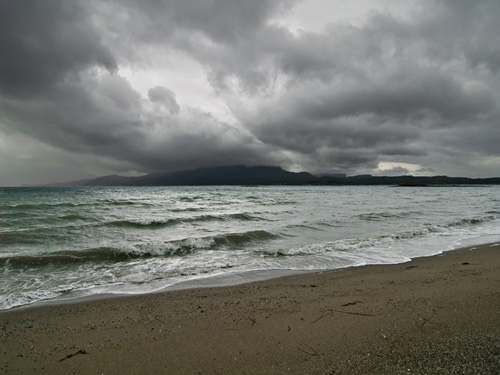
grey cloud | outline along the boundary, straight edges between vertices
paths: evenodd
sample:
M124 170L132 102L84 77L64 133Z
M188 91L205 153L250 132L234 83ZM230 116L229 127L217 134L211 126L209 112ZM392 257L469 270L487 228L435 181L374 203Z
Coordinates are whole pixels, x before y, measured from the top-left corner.
M44 102L29 106L23 101L10 101L8 106L4 105L3 110L9 114L18 128L64 150L85 153L96 154L117 159L135 165L137 169L148 172L215 164L220 165L258 161L265 164L268 150L257 143L254 138L244 132L219 121L209 114L195 108L188 108L172 117L172 103L168 102L170 92L163 88L150 91L151 96L156 100L167 100L167 106L157 107L141 97L124 78L118 76L102 75L91 80L88 76L85 86L67 84L64 90Z
M487 68L493 73L497 73L500 66L500 51L498 47L500 40L500 25L497 20L500 13L500 2L492 0L487 0L471 2L464 0L440 0L433 9L438 16L431 19L423 25L422 32L428 39L436 41L431 52L440 54L444 51L452 51L456 55L462 54L471 68L475 68L483 66Z
M410 157L417 156L423 156L427 154L426 149L418 145L418 143L413 143L410 145L403 143L397 143L387 144L375 148L376 154L384 156L397 156L395 157L402 156Z
M10 96L25 96L29 97L39 95L50 89L60 81L84 69L96 66L100 66L112 71L117 68L116 62L107 47L100 43L100 37L93 25L87 12L79 2L50 0L39 2L30 2L7 0L0 4L0 75L0 93Z
M223 87L236 76L245 89L258 83L262 86L272 85L277 75L284 75L291 87L301 80L315 80L338 85L342 90L346 81L352 80L361 86L367 83L378 91L366 94L372 97L384 92L384 85L392 86L399 81L400 85L408 89L419 89L432 95L438 96L441 101L452 91L456 89L464 95L463 90L456 78L460 73L467 73L460 65L462 61L472 63L471 57L477 60L472 67L483 64L492 65L481 56L495 56L499 51L495 42L500 37L500 28L492 14L498 14L496 3L483 1L466 7L454 2L441 2L440 6L429 3L414 20L401 20L385 14L374 14L362 28L348 25L331 25L324 34L302 32L296 37L283 28L267 25L248 36L244 43L220 44L205 44L201 41L187 46L195 56L205 63L216 83ZM446 86L441 94L428 86L437 80L436 85ZM401 93L394 91L394 97L383 98L387 102L399 98ZM458 102L456 107L461 108L463 103ZM383 87L374 87L377 82ZM462 100L458 96L454 102ZM481 52L474 53L478 48ZM432 102L435 97L427 100ZM486 98L489 103L492 98Z
M380 158L384 156L404 155L421 155L426 153L415 144L421 135L420 130L414 126L391 122L381 122L381 119L373 116L358 116L347 118L340 118L322 122L317 122L301 118L293 118L297 113L290 108L290 114L278 123L266 123L253 130L261 141L302 155L303 160L307 159L310 165L318 164L325 166L329 165L341 170L353 170L357 168L371 166L375 168Z
M285 11L301 0L255 0L250 2L243 0L194 0L190 1L178 0L109 0L105 2L94 2L94 6L98 11L96 16L102 29L107 34L107 40L123 53L133 55L135 59L142 57L134 48L143 45L168 46L184 50L190 50L194 53L202 44L209 44L215 47L219 46L232 48L235 44L245 45L254 34L267 27L268 19Z
M264 143L295 155L302 163L320 168L343 168L351 170L376 164L380 158L413 158L413 163L423 159L429 144L438 149L444 146L437 143L435 135L442 127L457 133L460 128L471 124L484 130L475 134L484 142L488 142L488 123L499 117L498 82L494 71L482 72L482 63L471 63L470 53L487 30L497 28L491 17L487 17L492 27L455 33L456 25L463 24L465 11L453 9L454 3L433 4L427 3L422 12L415 19L403 20L384 14L374 14L365 26L331 25L324 34L303 32L296 36L282 28L268 25L250 35L244 43L221 44L212 45L197 41L185 46L198 60L204 62L214 87L223 92L233 91L236 97L242 94L257 99L252 104L255 113L248 115L248 108L241 112L236 105L232 109L242 123ZM475 7L475 18L481 19L483 3ZM476 22L464 19L468 26Z
M144 172L159 171L213 165L268 163L269 148L261 144L245 130L232 127L199 109L191 107L180 108L172 91L165 87L157 86L149 89L147 101L117 72L119 63L124 57L112 42L111 30L104 25L106 11L117 11L117 3L51 1L47 4L10 1L3 4L0 22L0 53L8 58L0 60L0 112L3 118L0 125L5 131L24 133L58 148L83 155L101 156L104 161L110 158L121 161L123 165ZM221 37L233 27L235 22L241 23L241 36L255 23L262 22L259 14L275 4L263 2L261 7L248 13L248 3L241 3L238 8L223 1L191 3L177 1L160 3L160 9L150 9L156 2L140 2L142 15L126 24L131 25L144 17L149 21L142 26L161 25L167 20L163 16L172 17L186 28L195 28L199 18L222 9L235 13L227 21L213 23L200 30L212 37ZM143 35L132 35L125 32L140 32L134 28L130 31L121 28L120 43L127 39L137 43ZM246 13L254 18L247 27L236 19ZM116 26L115 19L110 19L109 27ZM120 9L134 15L133 9Z
M302 31L296 34L270 21L295 3L287 0L216 0L212 1L144 0L71 2L51 0L43 3L3 1L0 11L0 126L5 130L21 132L58 148L108 160L115 160L124 167L145 172L231 164L275 164L299 166L312 171L351 171L375 169L380 161L398 161L429 166L446 164L455 171L459 164L469 165L474 158L497 156L500 91L500 24L496 21L500 10L499 1L428 1L420 3L420 11L403 18L374 12L363 25L331 24L321 33ZM213 89L225 101L240 124L231 126L205 110L179 104L176 93L159 82L152 85L144 99L120 73L120 66L148 68L148 64L161 65L156 59L173 51L194 60L202 66Z
M489 154L490 146L480 150L479 145L488 145L493 131L490 125L500 120L498 75L492 64L485 56L493 57L498 50L499 27L492 14L499 14L497 3L484 1L466 5L453 2L442 2L436 5L427 3L422 12L411 20L401 20L385 14L374 14L364 26L332 25L322 34L304 32L292 38L288 33L269 30L269 35L283 42L274 41L275 49L262 48L262 60L272 61L272 67L267 70L280 72L284 88L268 100L258 101L253 114L234 106L235 112L262 141L300 154L312 161L321 159L319 154L329 154L333 166L342 165L347 168L360 168L368 164L366 158L373 162L385 156L417 157L412 160L430 160L425 148L431 145L437 150L447 147L462 147L476 151L470 157ZM475 130L474 136L450 145L439 136L443 128L450 137L461 138L473 126ZM225 70L225 77L240 76L240 84L245 85L248 77L235 70ZM350 154L363 155L359 160L343 157ZM440 157L432 152L436 163ZM273 82L270 78L266 83L272 87ZM338 153L339 149L348 153ZM248 66L250 72L255 68Z
M385 123L375 116L356 116L333 119L321 122L298 116L301 108L296 112L288 106L287 116L279 122L265 122L265 126L260 124L254 128L255 133L261 140L279 145L286 145L286 148L304 153L313 152L318 148L345 149L366 149L388 144L403 144L418 138L420 133L417 127L391 122Z
M1 104L2 112L8 115L17 130L22 130L61 148L89 152L104 146L112 148L116 139L136 134L140 119L136 111L140 106L140 96L130 86L126 80L116 76L106 76L101 79L86 77L85 84L79 81L59 82L57 90L49 93L35 101L27 101L19 99L4 100Z
M180 108L176 100L175 93L171 90L165 87L160 86L156 86L156 87L149 89L148 94L149 99L153 102L166 107L171 113L175 114L179 112Z
M133 1L129 2L135 11L143 14L152 25L157 27L151 31L156 35L147 35L148 41L151 37L157 39L158 32L164 29L165 25L173 24L190 32L200 32L215 43L232 43L240 41L257 30L264 26L269 17L293 4L293 0L261 0L249 2L244 0L216 0L212 1L198 0L191 1L173 0L156 1L151 0Z

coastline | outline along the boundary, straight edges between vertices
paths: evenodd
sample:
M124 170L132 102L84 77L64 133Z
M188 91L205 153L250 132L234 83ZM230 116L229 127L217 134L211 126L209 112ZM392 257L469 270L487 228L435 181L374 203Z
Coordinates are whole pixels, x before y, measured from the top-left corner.
M146 291L117 291L92 294L87 294L85 290L82 295L74 294L70 294L65 297L60 297L32 302L28 304L15 306L5 309L0 309L0 313L5 311L29 309L47 306L53 306L83 303L106 299L123 298L176 291L194 289L219 288L235 286L283 278L285 277L328 272L334 272L354 268L378 265L391 265L407 263L419 258L425 258L439 256L447 252L496 245L500 246L500 242L496 241L492 242L491 241L485 242L488 238L482 237L483 243L477 237L461 241L461 246L452 246L445 250L431 252L426 255L422 255L391 263L372 263L360 264L343 267L327 269L296 270L292 269L263 269L232 272L193 278Z
M131 296L118 296L0 311L1 347L0 371L7 373L95 373L116 374L157 373L189 374L204 373L326 374L387 373L455 373L493 373L499 371L500 339L500 244L493 244L449 251L434 256L418 258L406 263L389 265L372 265L287 276L231 286L194 288Z

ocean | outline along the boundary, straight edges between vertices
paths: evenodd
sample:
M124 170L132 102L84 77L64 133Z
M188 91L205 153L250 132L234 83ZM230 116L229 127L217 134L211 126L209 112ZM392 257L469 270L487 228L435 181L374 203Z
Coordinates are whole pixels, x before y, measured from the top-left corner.
M217 187L142 187L0 188L0 310L45 301L64 301L76 298L107 294L138 294L185 286L223 285L295 272L336 269L360 265L400 263L415 257L431 255L456 248L500 241L500 186L434 187L355 186L278 186L238 187L221 186Z

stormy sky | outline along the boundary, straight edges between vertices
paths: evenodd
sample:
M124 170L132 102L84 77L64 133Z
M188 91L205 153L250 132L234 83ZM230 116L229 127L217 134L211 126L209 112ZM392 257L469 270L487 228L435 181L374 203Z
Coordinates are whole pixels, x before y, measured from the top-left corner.
M278 165L286 169L321 174L332 173L388 175L439 175L479 177L500 176L500 2L496 0L402 0L300 0L54 0L34 1L0 0L0 185L56 182L114 174L131 175L225 165Z

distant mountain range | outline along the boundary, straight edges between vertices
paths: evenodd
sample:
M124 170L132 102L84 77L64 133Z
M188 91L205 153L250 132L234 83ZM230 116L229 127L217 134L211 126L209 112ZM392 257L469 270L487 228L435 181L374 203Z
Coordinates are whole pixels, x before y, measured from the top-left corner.
M399 176L395 177L365 175L353 176L335 175L318 177L306 172L295 173L286 171L279 167L259 166L255 167L237 166L215 167L158 174L151 174L135 177L128 177L116 175L106 176L88 180L82 180L56 184L52 184L48 186L191 186L214 185L390 185L413 186L458 185L469 185L500 184L500 178L481 178L477 179L461 177L436 176L430 177Z

